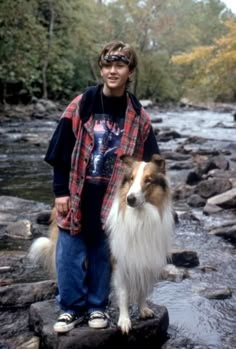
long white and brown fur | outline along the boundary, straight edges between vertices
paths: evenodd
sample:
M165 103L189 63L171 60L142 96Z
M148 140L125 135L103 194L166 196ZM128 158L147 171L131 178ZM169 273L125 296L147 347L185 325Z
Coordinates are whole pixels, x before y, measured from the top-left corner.
M131 328L131 320L129 314L129 304L137 303L139 308L141 318L153 317L154 313L146 304L146 299L153 289L154 285L159 279L162 269L166 264L170 253L171 237L173 229L173 216L170 191L165 171L165 161L158 155L154 155L149 163L136 161L130 157L124 156L122 159L126 165L127 171L124 177L119 190L115 198L106 223L106 228L109 234L109 239L112 256L115 262L113 273L113 284L119 311L118 325L123 333L128 333Z
M51 212L49 233L49 237L40 237L34 240L29 250L28 257L35 265L41 265L49 274L52 278L56 278L56 270L55 261L56 245L59 231L56 222L56 210L54 207Z

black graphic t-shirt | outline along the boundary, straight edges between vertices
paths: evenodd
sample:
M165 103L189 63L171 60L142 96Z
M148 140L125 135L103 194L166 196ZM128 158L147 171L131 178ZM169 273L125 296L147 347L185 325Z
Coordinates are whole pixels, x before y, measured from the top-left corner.
M87 169L86 179L91 183L97 184L108 183L111 176L116 158L116 151L120 144L122 135L123 135L125 115L126 105L126 96L118 97L108 97L101 94L95 106L94 121L94 146Z
M111 115L107 114L94 114L95 121L94 130L94 148L90 160L87 171L87 179L95 183L104 182L108 182L111 176L113 168L116 158L116 151L120 144L121 138L123 133L124 125L124 118L116 118Z

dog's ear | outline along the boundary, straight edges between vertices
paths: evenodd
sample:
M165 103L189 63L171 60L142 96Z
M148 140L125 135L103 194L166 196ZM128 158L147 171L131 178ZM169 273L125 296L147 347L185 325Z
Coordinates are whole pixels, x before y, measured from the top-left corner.
M127 155L123 154L125 155L121 155L120 158L124 164L128 167L131 167L135 161L134 157Z
M155 164L158 168L158 170L164 174L165 174L166 171L165 166L165 162L164 158L163 158L158 154L154 154L151 159L151 162L155 163Z

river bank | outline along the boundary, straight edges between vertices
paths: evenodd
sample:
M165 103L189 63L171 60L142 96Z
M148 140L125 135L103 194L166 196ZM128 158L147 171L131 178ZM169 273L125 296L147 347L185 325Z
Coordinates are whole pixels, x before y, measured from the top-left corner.
M38 99L34 98L33 102L27 105L21 104L14 105L6 104L0 104L0 122L15 121L35 119L43 119L48 118L52 120L58 120L61 114L64 110L70 101L56 102L49 100L42 99ZM161 113L174 110L176 111L197 110L202 111L206 110L213 111L219 113L230 113L236 119L236 104L222 103L194 103L184 99L176 104L171 104L159 105L155 104L150 100L140 100L143 106L151 111L154 110Z

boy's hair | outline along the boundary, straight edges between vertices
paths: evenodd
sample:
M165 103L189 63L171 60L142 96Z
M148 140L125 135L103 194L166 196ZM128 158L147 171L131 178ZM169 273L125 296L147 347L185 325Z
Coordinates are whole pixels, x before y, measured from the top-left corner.
M135 70L136 66L137 68L138 61L136 53L132 47L130 45L123 42L121 41L115 40L106 44L103 48L98 58L98 64L101 69L102 67L105 62L104 58L105 56L115 52L120 52L126 56L124 57L127 57L129 61L128 66L130 70L131 71Z

